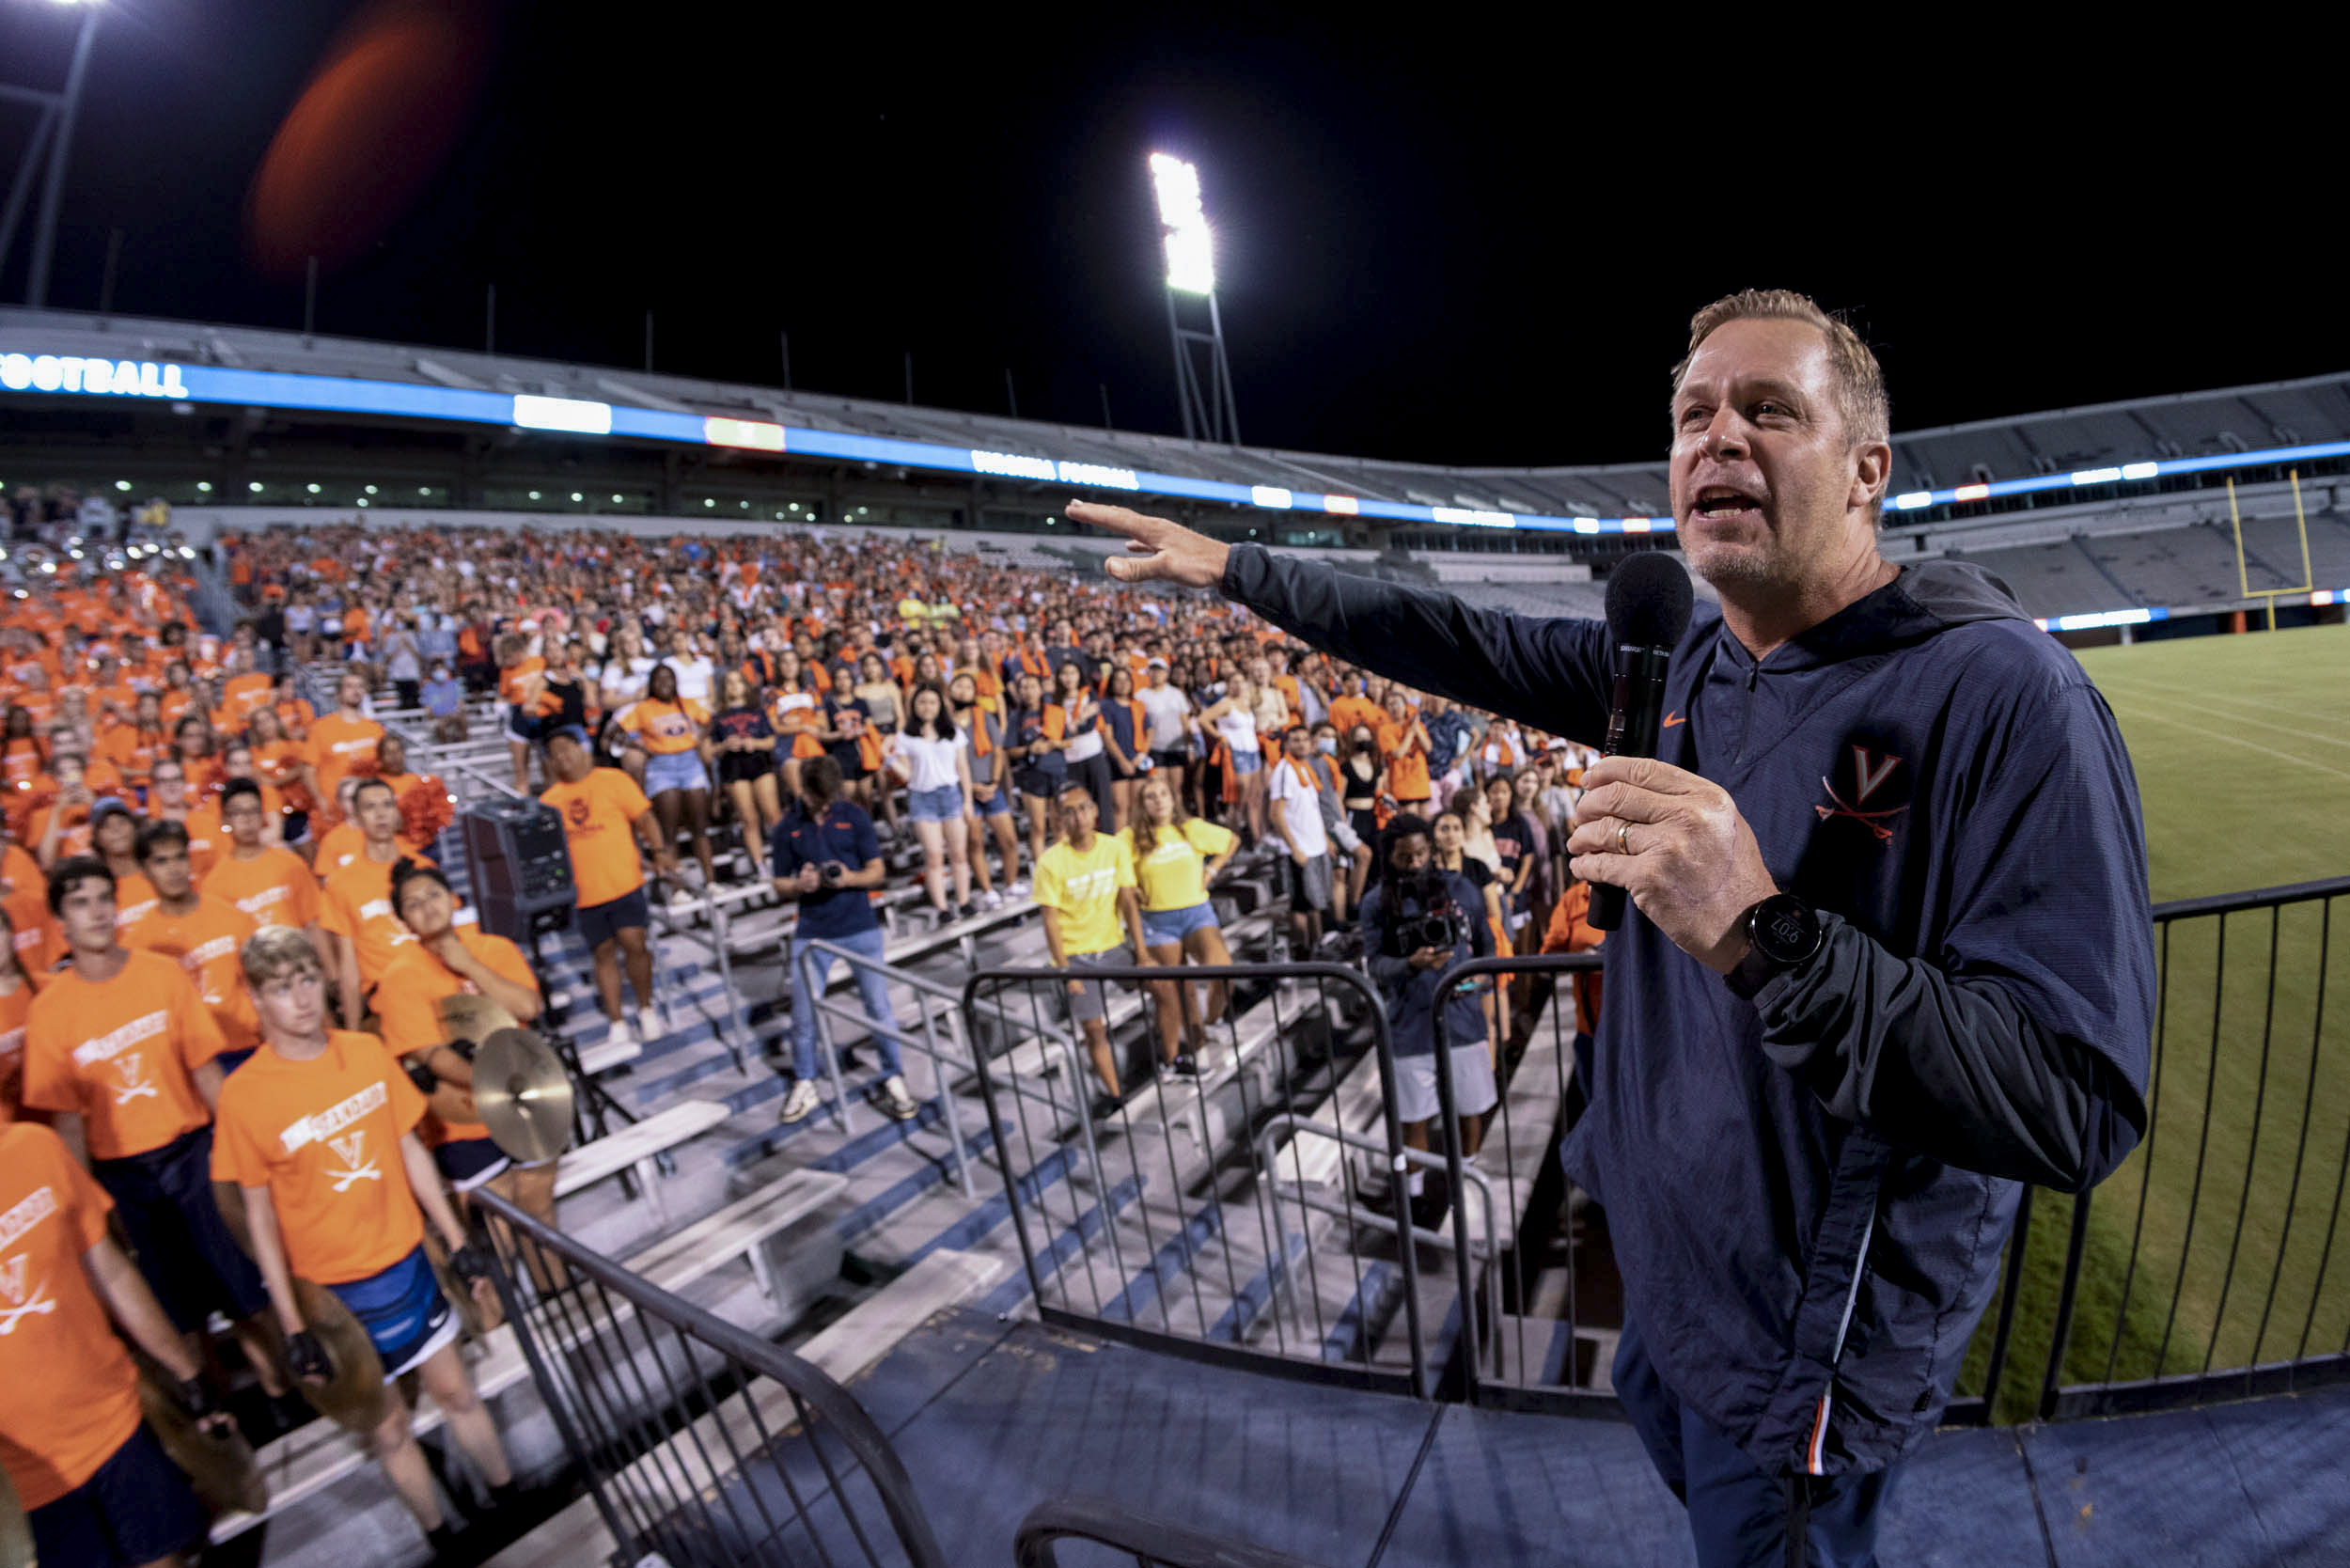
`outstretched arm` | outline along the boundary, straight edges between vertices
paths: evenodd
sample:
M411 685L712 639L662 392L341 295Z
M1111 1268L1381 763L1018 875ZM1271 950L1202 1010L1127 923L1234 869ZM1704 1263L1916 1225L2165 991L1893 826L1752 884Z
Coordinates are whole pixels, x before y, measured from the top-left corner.
M1124 508L1077 501L1066 509L1071 518L1125 537L1130 554L1106 563L1110 574L1121 582L1172 581L1189 587L1213 588L1322 650L1420 689L1511 714L1554 732L1586 736L1604 733L1609 704L1609 657L1603 621L1530 618L1475 608L1449 595L1355 576L1251 544L1229 545L1175 524Z

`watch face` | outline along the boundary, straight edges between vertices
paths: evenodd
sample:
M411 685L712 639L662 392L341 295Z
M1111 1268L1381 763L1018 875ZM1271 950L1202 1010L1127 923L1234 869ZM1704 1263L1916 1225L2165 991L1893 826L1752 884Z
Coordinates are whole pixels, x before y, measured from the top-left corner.
M1782 895L1766 901L1756 910L1752 932L1753 939L1768 958L1779 964L1794 964L1807 958L1819 940L1819 927L1815 915L1797 900Z

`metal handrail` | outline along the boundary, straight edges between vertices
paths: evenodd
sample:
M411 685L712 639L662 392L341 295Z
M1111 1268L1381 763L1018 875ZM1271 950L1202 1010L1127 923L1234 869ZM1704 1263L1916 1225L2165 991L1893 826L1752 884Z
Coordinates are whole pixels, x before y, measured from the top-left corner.
M1282 1113L1271 1119L1254 1141L1258 1170L1270 1187L1277 1230L1281 1207L1273 1141L1280 1133L1318 1135L1346 1147L1383 1156L1388 1153L1385 1146L1362 1135L1293 1113ZM1458 1231L1453 1238L1418 1225L1405 1226L1374 1212L1357 1215L1349 1209L1313 1201L1302 1196L1294 1200L1302 1207L1398 1234L1408 1229L1415 1238L1441 1247L1462 1248ZM1467 1183L1482 1191L1480 1213L1484 1221L1486 1267L1499 1256L1492 1180L1484 1172L1467 1167L1463 1173ZM1432 1170L1444 1168L1446 1163L1440 1154L1405 1146L1396 1152L1396 1161Z
M1331 981L1360 996L1365 1003L1383 1087L1382 1112L1387 1140L1385 1152L1392 1155L1404 1148L1392 1087L1397 1079L1386 1012L1375 989L1358 969L1340 964L1317 961L1299 964L1200 965L1120 964L1086 968L1080 977L1089 981L1134 983L1186 983L1256 980ZM1426 1350L1418 1294L1417 1248L1402 1247L1398 1261L1402 1281L1413 1388L1427 1388ZM981 989L1049 981L1063 986L1074 976L1068 968L999 967L976 970L965 980L961 997L965 1010L989 1004ZM1042 1311L1045 1274L1040 1267L1024 1206L1017 1199L1017 1179L1006 1160L1004 1174L1019 1245ZM974 1057L991 1124L997 1123L996 1082L983 1053ZM1081 1114L1079 1123L1091 1149L1091 1118ZM1123 1271L1113 1230L1110 1233L1112 1252ZM1096 1182L1101 1181L1096 1156Z
M964 1031L961 990L849 949L832 941L810 938L805 948L840 959L851 967L870 967L918 994L960 1004L949 1015L951 1039L961 1056L951 1058L937 1046L934 1013L924 1008L920 1013L926 1040L917 1041L892 1024L885 1028L864 1012L860 1000L853 1014L873 1032L921 1051L933 1061L943 1100L948 1088L947 1068L974 1070L979 1054ZM851 1015L851 1006L811 987L824 1058L835 1090L835 1120L844 1132L849 1131L848 1100L830 1027L832 1017ZM1064 1057L1073 1085L1084 1081L1078 1042L1067 1032L1039 1021L1042 1035ZM958 1183L966 1198L976 1197L968 1174L969 1165L963 1130L951 1105L942 1107L954 1150ZM1103 1171L1089 1119L1079 1117L1078 1130L1093 1177L1099 1182ZM1005 1025L1025 1027L1028 1024L997 1004L982 1003L979 1009ZM1012 1091L1058 1109L1058 1102L1014 1078Z
M1210 1535L1190 1527L1147 1515L1100 1497L1047 1499L1031 1510L1016 1529L1014 1553L1017 1568L1060 1568L1055 1544L1061 1540L1086 1540L1132 1556L1145 1568L1316 1568L1308 1561L1268 1548Z
M2238 912L2350 894L2350 875L2332 878L2271 887L2173 901L2152 906L2152 919L2156 926L2179 918Z
M831 1425L868 1476L913 1568L944 1568L947 1562L904 1466L881 1430L854 1397L820 1367L652 1285L616 1262L544 1224L487 1187L474 1191L472 1200L542 1252L559 1256L569 1268L632 1305L641 1317L658 1321L783 1388ZM587 1476L600 1513L616 1543L634 1540L611 1500L588 1447L566 1417L557 1381L528 1325L519 1283L503 1265L492 1272L539 1388ZM689 1421L696 1413L689 1403L677 1413Z
M1451 965L1440 973L1432 1017L1435 1038L1434 1065L1445 1161L1452 1192L1461 1192L1465 1167L1461 1155L1455 1090L1452 1079L1444 999L1458 984L1487 975L1578 972L1603 968L1605 960L1595 949L1577 953L1510 955L1473 958ZM1455 1263L1464 1326L1473 1324L1474 1282L1469 1271L1467 1248L1455 1248ZM1464 1370L1465 1401L1475 1403L1480 1362L1472 1354Z

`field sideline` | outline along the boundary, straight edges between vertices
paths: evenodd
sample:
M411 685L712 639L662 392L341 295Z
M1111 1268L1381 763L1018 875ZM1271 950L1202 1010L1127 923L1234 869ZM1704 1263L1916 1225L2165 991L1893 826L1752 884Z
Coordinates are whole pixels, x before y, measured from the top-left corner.
M2118 1174L2093 1193L2065 1383L2187 1372L2342 1352L2350 1341L2350 1225L2333 1225L2350 1146L2350 930L2332 933L2321 1024L2319 958L2326 906L2311 903L2227 919L2223 991L2213 996L2222 963L2217 919L2177 923L2170 931L2148 1138ZM2350 875L2350 625L2089 650L2078 656L2118 717L2139 781L2155 902ZM2074 1200L2038 1192L2011 1361L1997 1407L2000 1419L2028 1419L2044 1371ZM1980 1390L1991 1314L1960 1387Z

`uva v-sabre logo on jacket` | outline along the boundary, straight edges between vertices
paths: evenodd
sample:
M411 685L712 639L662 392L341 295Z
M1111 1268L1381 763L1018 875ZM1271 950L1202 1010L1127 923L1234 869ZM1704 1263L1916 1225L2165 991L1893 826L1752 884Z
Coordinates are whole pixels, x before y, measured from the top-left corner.
M1821 778L1827 803L1815 806L1816 816L1823 823L1839 819L1851 819L1865 826L1877 842L1888 842L1893 837L1893 820L1908 808L1909 776L1903 757L1859 744L1844 747L1844 758L1833 773Z

